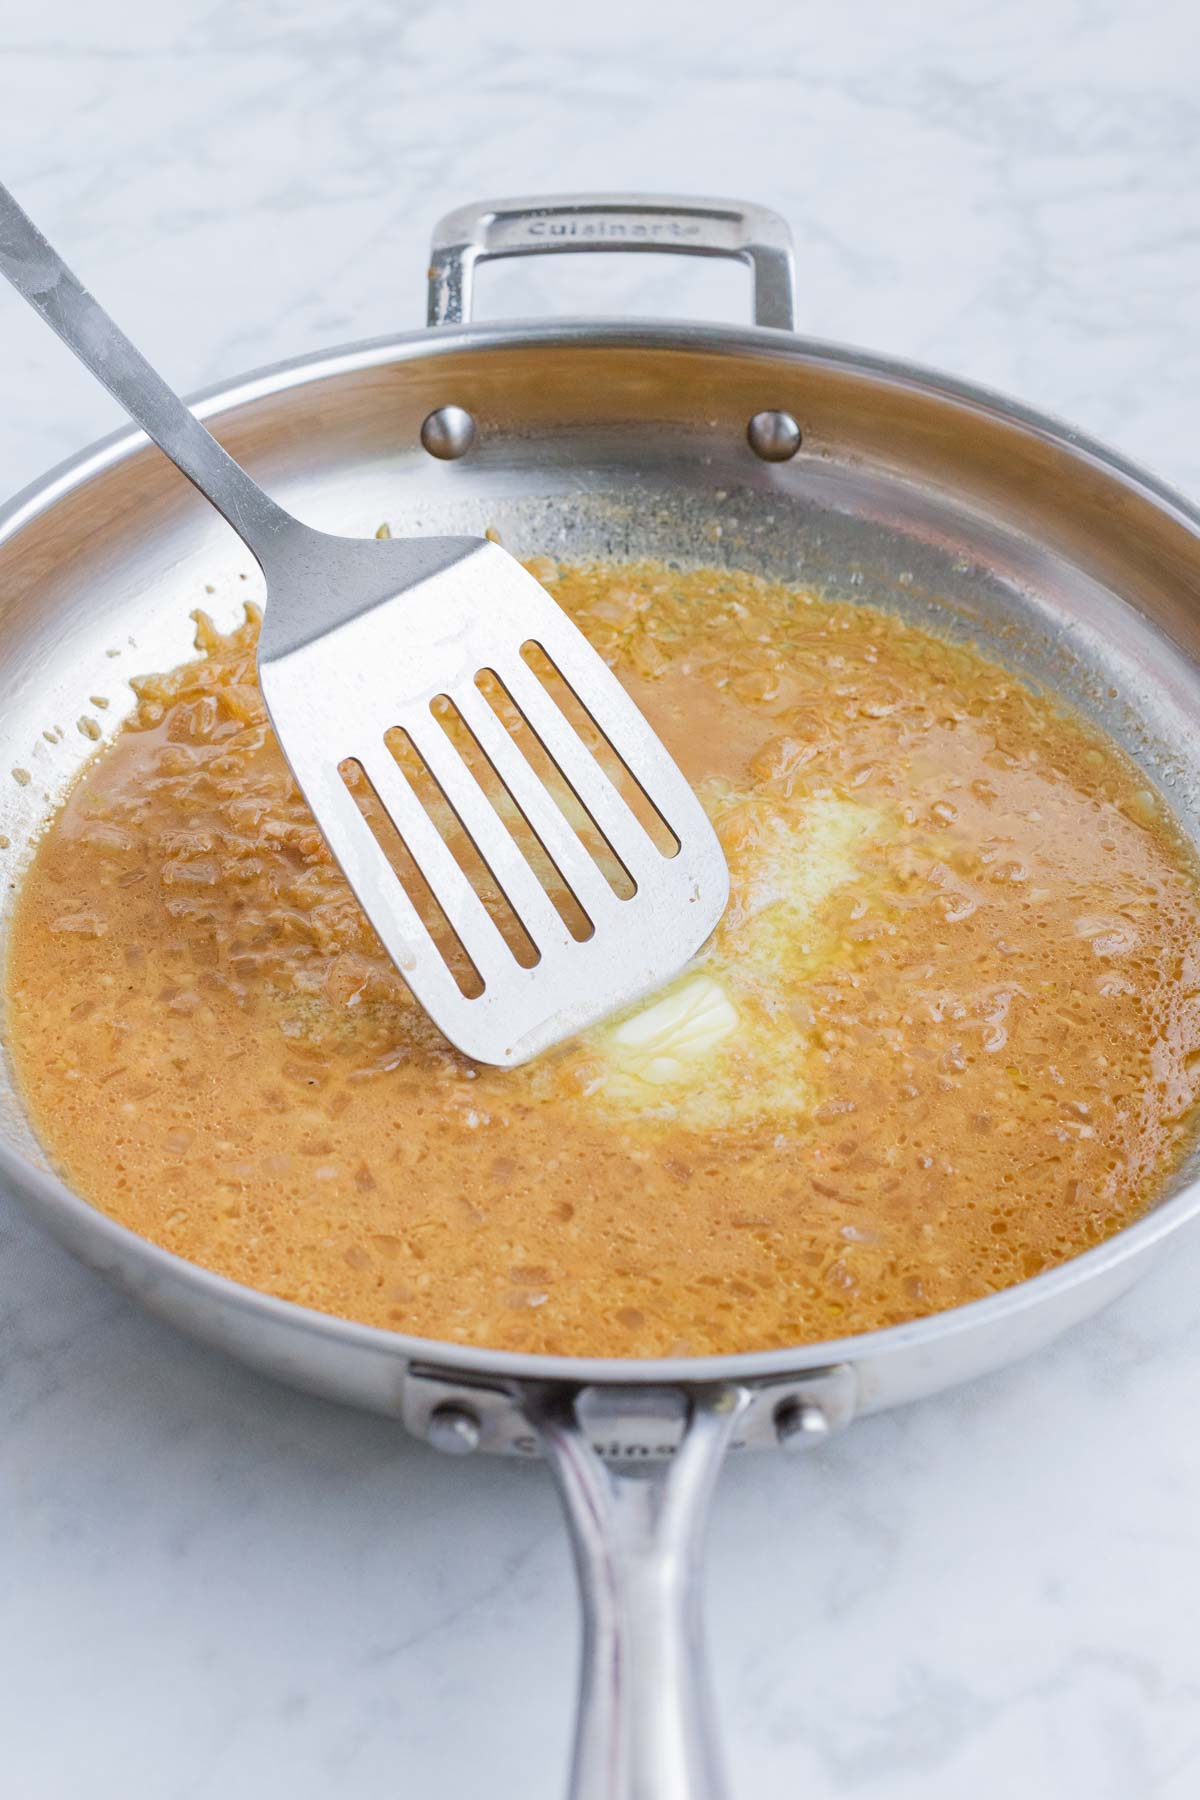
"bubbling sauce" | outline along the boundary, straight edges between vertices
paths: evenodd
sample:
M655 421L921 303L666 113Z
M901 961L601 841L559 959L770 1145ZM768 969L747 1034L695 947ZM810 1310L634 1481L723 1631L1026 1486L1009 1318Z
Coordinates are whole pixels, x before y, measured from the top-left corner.
M668 990L531 1065L508 1073L473 1064L448 1046L409 995L354 901L290 778L266 721L255 677L256 619L222 638L201 618L197 662L137 684L137 711L81 777L41 841L18 899L7 970L9 1045L34 1127L64 1176L96 1205L143 1236L251 1286L332 1313L425 1336L520 1351L640 1356L768 1349L885 1326L972 1300L1059 1263L1121 1228L1152 1200L1186 1145L1200 1078L1200 888L1190 852L1135 767L1100 733L980 655L868 607L829 602L744 574L651 566L561 568L537 558L532 566L614 667L705 801L730 859L733 901L713 940Z

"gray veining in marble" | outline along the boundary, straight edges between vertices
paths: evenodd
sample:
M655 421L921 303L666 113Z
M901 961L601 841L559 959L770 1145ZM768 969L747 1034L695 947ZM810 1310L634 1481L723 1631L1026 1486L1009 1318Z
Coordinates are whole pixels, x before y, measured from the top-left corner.
M166 374L185 390L287 354L420 323L428 226L446 208L482 194L613 187L746 194L786 213L798 233L803 328L946 366L1073 418L1194 494L1200 492L1200 11L1188 0L1008 0L836 6L625 0L587 9L550 1L114 0L109 6L0 0L0 171ZM391 1428L275 1389L143 1319L5 1208L0 1217L0 1793L28 1800L227 1800L558 1795L566 1756L575 1625L568 1559L548 1482L537 1469L446 1464ZM714 1513L709 1584L715 1655L738 1796L763 1800L1190 1800L1200 1787L1200 1435L1200 1243L1187 1243L1143 1289L1037 1362L940 1401L863 1424L808 1463L761 1459L729 1470ZM18 302L1 295L0 493L12 491L116 422L112 406ZM621 260L486 272L488 310L731 314L748 306L739 271Z

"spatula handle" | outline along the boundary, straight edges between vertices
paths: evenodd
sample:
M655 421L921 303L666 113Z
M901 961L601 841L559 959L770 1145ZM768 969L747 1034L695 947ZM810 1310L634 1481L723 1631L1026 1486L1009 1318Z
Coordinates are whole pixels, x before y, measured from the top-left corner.
M275 537L295 528L295 522L242 470L156 372L69 269L5 187L0 185L0 271L181 471L220 512L261 563Z

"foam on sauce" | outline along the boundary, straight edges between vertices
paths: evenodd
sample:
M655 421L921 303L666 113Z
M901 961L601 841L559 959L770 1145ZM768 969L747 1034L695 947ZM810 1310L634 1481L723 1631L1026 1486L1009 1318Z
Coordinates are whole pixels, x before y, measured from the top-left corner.
M407 993L332 862L267 727L254 673L255 620L225 639L201 621L199 662L138 684L138 712L79 780L41 844L19 897L8 962L10 1046L35 1129L66 1177L93 1202L144 1236L248 1284L327 1311L410 1332L509 1349L606 1355L700 1354L815 1341L920 1316L1002 1288L1097 1243L1145 1208L1188 1142L1200 1078L1200 883L1188 849L1135 768L1100 734L983 658L866 607L830 603L747 575L650 567L562 569L538 559L533 567L610 661L705 799L730 859L734 898L710 945L668 990L528 1067L509 1073L473 1065L446 1045Z

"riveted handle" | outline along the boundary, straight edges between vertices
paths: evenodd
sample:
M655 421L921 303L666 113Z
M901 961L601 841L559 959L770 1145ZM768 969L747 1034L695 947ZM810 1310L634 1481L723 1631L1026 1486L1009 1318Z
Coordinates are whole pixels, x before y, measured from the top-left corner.
M701 1614L701 1553L708 1506L721 1462L751 1397L745 1387L722 1385L689 1390L584 1389L572 1399L556 1395L530 1404L527 1413L555 1473L571 1533L583 1609L585 1641L569 1800L728 1800L707 1669ZM649 1430L654 1456L645 1462L613 1466L608 1456L629 1457L646 1444ZM659 1461L654 1432L674 1442L673 1454Z
M500 258L573 252L643 251L729 258L749 264L753 272L755 324L790 331L795 328L794 253L790 229L782 216L758 205L728 200L647 195L574 195L485 201L461 208L445 216L434 229L429 275L428 323L433 326L470 321L474 272L479 263Z

